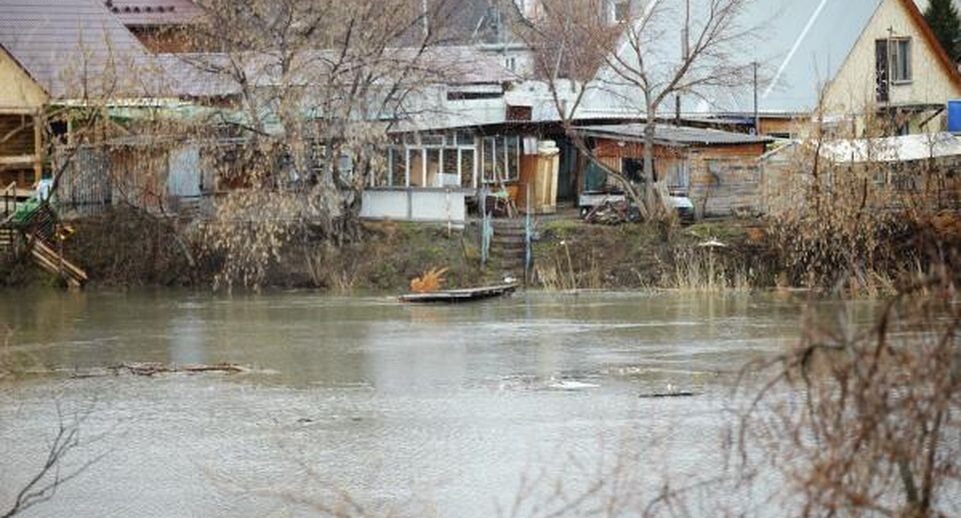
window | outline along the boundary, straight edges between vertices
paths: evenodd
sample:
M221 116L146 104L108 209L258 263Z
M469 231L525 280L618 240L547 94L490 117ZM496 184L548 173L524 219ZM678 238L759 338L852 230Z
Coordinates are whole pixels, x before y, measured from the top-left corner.
M375 185L380 185L398 188L419 187L435 188L440 187L457 187L472 188L476 187L476 165L478 161L473 134L468 131L445 134L409 134L397 139L387 152L387 175L374 181Z
M622 158L621 171L624 176L633 183L645 183L643 159L627 158Z
M464 188L476 188L476 179L475 162L476 150L472 148L463 148L459 150L461 185Z
M911 81L912 77L911 48L911 39L897 39L891 41L890 50L892 54L890 59L892 68L891 78L894 83Z
M903 84L912 81L912 52L911 38L888 38L876 40L876 101L881 102L888 102L890 98L890 89L891 85Z
M520 141L519 137L506 137L505 140L506 160L505 177L509 179L515 179L519 178L520 145Z
M428 187L439 187L443 186L443 180L441 176L441 150L437 148L429 148L425 150L425 178L423 186Z
M512 121L528 121L532 120L532 112L533 110L531 106L517 106L507 105L507 120Z
M398 148L391 148L389 156L389 167L390 171L389 184L391 186L402 187L406 186L406 168L405 153L402 147Z
M463 91L456 90L447 92L447 101L454 101L477 100L492 99L498 99L503 97L503 92L495 91Z
M496 139L492 137L483 138L482 156L483 164L482 169L484 182L488 182L488 183L496 181L495 175L496 163Z
M482 142L482 162L483 182L490 184L513 181L519 179L519 167L521 147L519 137L515 136L508 137L485 137Z

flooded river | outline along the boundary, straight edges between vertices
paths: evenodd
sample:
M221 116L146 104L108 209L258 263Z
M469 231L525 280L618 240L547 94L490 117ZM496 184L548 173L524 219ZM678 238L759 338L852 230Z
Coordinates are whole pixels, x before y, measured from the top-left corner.
M791 295L559 294L534 293L464 306L406 306L384 297L330 297L301 292L229 297L175 292L69 294L52 291L0 292L0 327L14 330L5 355L26 371L53 370L57 373L0 381L0 509L11 500L11 492L36 470L59 422L81 418L81 443L64 464L65 472L94 461L48 502L34 508L27 516L301 516L325 510L400 516L539 516L564 509L586 491L597 505L617 503L610 514L628 515L667 479L681 483L722 469L726 406L739 369L751 360L777 353L795 340L805 298ZM240 374L105 375L103 368L127 362L161 362L165 364L236 363L252 369ZM695 397L656 399L638 397L671 390L694 391ZM592 492L598 480L623 482ZM855 312L870 314L871 303L859 303Z

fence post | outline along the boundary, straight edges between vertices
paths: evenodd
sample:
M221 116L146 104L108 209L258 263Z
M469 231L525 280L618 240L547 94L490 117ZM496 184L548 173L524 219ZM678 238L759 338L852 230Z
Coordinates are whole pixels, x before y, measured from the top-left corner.
M493 235L493 228L490 216L486 206L488 194L486 186L480 190L480 206L482 214L481 227L481 264L486 265L488 261L491 243Z
M530 280L533 256L532 244L533 238L533 231L532 204L531 197L532 193L531 185L528 181L526 185L526 201L525 224L525 251L524 274L524 281L525 287L529 284Z

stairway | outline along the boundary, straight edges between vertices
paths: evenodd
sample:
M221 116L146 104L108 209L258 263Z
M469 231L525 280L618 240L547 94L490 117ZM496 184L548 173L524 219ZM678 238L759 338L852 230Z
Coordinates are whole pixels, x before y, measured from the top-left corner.
M19 210L0 222L0 254L12 254L16 252L16 241L23 235L31 259L37 266L51 274L61 277L70 288L82 288L88 280L87 273L64 257L58 250L59 246L53 245L61 239L57 236L57 214L45 203L41 203L27 211Z
M78 289L83 287L88 280L87 274L81 269L67 260L64 256L56 251L43 241L38 239L32 239L28 245L33 261L40 267L49 273L59 276L66 282L69 287Z
M0 226L0 256L13 255L15 252L17 233L14 229Z
M499 261L501 269L519 278L524 278L524 266L526 254L525 249L525 220L521 217L511 219L492 219L493 235L491 246L491 256Z

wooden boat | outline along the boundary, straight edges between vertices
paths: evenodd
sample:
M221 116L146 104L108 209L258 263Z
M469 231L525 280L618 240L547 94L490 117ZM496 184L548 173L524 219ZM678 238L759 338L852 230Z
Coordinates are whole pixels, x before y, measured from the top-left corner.
M401 302L414 303L459 303L475 301L509 295L515 292L518 287L517 283L499 285L465 289L460 289L440 291L428 293L413 293L400 296Z

